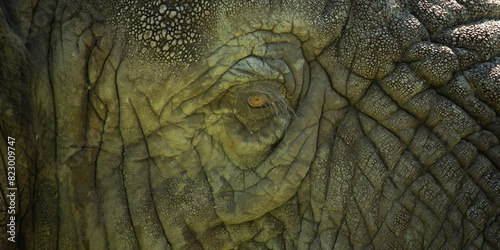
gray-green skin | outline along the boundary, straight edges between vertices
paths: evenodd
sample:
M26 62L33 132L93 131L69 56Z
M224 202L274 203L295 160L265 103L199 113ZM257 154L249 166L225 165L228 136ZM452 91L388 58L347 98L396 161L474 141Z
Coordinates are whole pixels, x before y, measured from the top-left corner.
M116 1L9 0L1 3L0 50L0 129L3 142L9 136L16 137L17 195L17 243L8 242L5 234L8 217L0 216L0 244L23 249L356 249L500 249L500 1L431 0L349 1L292 0L272 1L141 0ZM259 94L271 101L265 108L252 108L246 103L249 95ZM6 211L6 172L1 170L2 212ZM6 170L7 143L1 142L1 162Z

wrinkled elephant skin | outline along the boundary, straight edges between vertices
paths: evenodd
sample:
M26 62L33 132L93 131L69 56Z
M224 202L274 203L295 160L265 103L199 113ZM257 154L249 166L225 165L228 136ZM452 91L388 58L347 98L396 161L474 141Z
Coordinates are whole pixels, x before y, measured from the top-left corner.
M9 211L10 198L8 190L15 190L15 238L9 238L10 212L1 217L0 244L19 249L419 249L500 249L500 1L427 0L393 1L330 0L244 1L167 0L149 1L87 0L20 0L1 3L0 51L0 134L5 142L0 145L2 169L0 211ZM15 137L16 180L8 183L11 145L7 142Z

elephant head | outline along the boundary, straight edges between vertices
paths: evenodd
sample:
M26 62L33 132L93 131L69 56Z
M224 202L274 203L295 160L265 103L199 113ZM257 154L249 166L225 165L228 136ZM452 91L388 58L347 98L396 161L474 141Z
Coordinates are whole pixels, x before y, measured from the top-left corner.
M5 181L13 168L8 157L15 150L15 181L3 183L3 210L9 211L9 190L15 190L14 213L1 218L3 228L14 215L16 242L1 237L3 243L21 248L40 249L339 249L500 248L500 117L500 1L423 0L399 1L322 0L250 1L163 0L118 1L21 0L3 3L1 20L0 86L1 134L5 140L15 139L16 145L0 144Z

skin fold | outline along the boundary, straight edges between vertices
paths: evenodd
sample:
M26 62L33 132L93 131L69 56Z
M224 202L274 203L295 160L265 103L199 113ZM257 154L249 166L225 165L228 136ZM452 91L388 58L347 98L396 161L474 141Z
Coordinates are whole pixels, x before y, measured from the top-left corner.
M500 249L500 1L426 0L365 1L357 0L277 1L135 0L65 0L19 0L0 2L0 134L3 140L16 137L16 243L9 241L6 234L8 221L7 144L1 143L0 243L14 249L438 249Z

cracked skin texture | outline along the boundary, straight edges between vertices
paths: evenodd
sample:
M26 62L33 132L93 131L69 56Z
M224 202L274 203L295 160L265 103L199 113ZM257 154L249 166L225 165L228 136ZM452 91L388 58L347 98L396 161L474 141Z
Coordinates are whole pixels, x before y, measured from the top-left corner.
M0 236L1 245L22 249L358 249L363 248L388 249L500 249L500 1L425 0L393 1L293 1L172 1L81 1L19 0L1 4L0 67L1 102L0 135L16 137L18 203L16 244ZM267 100L265 107L252 107L246 101L256 96ZM6 143L1 144L1 163L6 170ZM8 217L0 217L4 233ZM5 211L5 194L0 206ZM1 181L2 191L8 186Z

